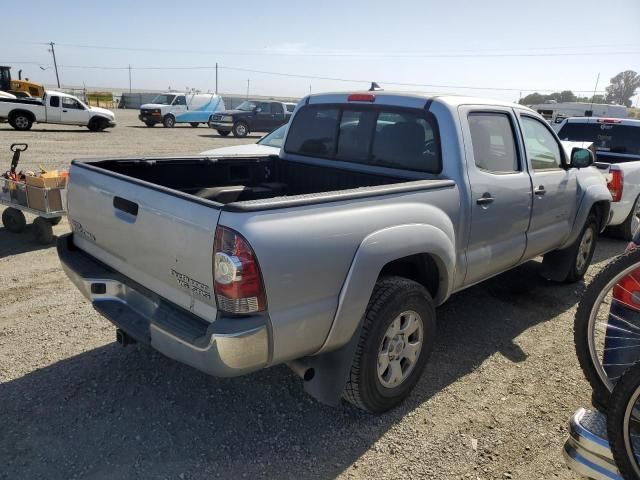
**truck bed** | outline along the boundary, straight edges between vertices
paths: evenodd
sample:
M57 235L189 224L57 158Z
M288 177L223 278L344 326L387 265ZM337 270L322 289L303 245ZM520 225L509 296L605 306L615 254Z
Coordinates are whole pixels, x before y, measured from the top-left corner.
M144 182L148 186L171 190L223 205L232 205L237 209L267 208L292 202L326 201L328 193L340 192L339 197L352 197L370 193L367 187L394 186L388 193L423 188L429 184L440 184L442 181L422 180L379 173L371 173L330 166L322 166L280 159L276 156L241 158L219 158L197 157L175 158L114 159L80 162L73 163L98 171L103 174L111 174L132 181ZM376 187L376 193L383 193Z

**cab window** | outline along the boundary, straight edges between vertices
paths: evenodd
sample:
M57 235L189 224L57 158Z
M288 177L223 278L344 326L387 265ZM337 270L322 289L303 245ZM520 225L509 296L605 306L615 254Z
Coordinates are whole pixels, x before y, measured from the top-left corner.
M73 98L69 97L62 97L62 107L66 109L72 109L83 110L84 108L80 102Z
M540 170L557 169L561 168L561 156L560 147L555 138L545 125L538 120L531 117L521 116L526 153L533 170Z
M50 96L50 104L49 102L50 107L59 107L60 105L60 97L56 96L52 96L51 98Z

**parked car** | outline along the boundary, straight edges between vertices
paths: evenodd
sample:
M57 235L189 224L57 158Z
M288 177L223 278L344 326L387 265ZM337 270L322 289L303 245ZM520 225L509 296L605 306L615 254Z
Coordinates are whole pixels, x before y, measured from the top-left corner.
M221 96L214 94L189 94L172 92L168 92L157 96L150 104L141 104L139 118L148 127L152 127L159 123L168 128L172 128L179 123L188 123L193 127L197 127L202 123L206 124L212 113L225 109L224 102Z
M583 118L568 118L561 124L558 134L561 139L582 142L594 142L596 154L596 166L606 179L613 201L611 206L612 212L612 217L609 223L611 232L626 240L631 240L634 232L640 224L640 120L612 118Z
M31 130L33 123L46 123L85 126L92 131L100 131L116 125L114 112L103 108L89 106L75 96L56 91L46 91L42 98L0 98L0 120L6 119L15 130Z
M576 148L567 156L554 132L538 114L521 105L464 97L378 92L311 95L303 100L288 126L280 154L243 158L141 158L74 161L70 168L68 211L73 233L59 238L58 252L64 271L99 312L116 325L120 343L135 341L148 344L167 356L216 376L236 376L285 362L304 379L305 389L321 401L336 405L342 396L359 408L380 413L402 402L416 384L433 348L436 335L435 309L454 293L543 254L542 275L558 281L578 281L590 264L599 232L606 226L611 198L601 175L588 167L593 159L591 151Z
M244 137L253 132L268 132L288 122L291 116L291 112L296 108L294 104L275 101L245 101L239 105L236 109L223 111L217 113L211 116L209 123L210 128L216 129L220 135L225 136L232 132L236 137Z
M264 136L254 144L237 145L213 149L201 152L200 155L217 156L236 156L241 157L245 156L266 155L278 155L280 151L283 142L286 129L286 124Z

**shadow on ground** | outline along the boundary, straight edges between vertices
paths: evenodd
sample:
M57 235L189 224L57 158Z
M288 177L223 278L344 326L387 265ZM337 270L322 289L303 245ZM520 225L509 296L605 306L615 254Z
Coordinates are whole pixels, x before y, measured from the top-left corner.
M11 256L53 247L55 245L55 241L50 245L44 245L37 242L32 231L32 227L29 223L23 232L19 233L14 233L1 226L0 229L0 259Z
M434 355L412 395L402 406L380 417L366 415L345 404L336 410L317 403L303 392L301 381L285 367L276 367L236 379L214 379L143 348L122 348L113 343L84 353L0 385L0 478L69 478L76 475L94 478L176 478L183 473L185 478L258 478L333 478L356 460L403 417L426 402L439 391L472 371L498 351L513 362L525 362L528 354L515 345L513 340L530 327L550 320L577 303L576 286L549 283L538 277L539 263L531 262L458 294L438 310L439 337ZM624 243L607 241L601 255L614 255Z

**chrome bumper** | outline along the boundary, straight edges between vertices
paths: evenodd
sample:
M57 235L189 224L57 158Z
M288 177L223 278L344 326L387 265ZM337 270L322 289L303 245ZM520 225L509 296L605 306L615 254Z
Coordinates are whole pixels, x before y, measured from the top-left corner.
M570 421L570 435L565 443L563 452L565 461L569 468L578 474L588 478L599 480L622 479L613 459L606 432L606 416L598 412L590 411L580 408L572 417Z
M212 324L175 305L101 263L89 255L73 246L71 233L58 238L57 248L62 267L69 278L99 313L138 342L148 344L165 355L214 376L226 377L237 376L257 370L267 365L269 352L268 321L267 315L242 318L227 318L219 316Z

